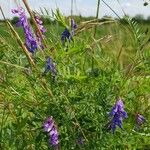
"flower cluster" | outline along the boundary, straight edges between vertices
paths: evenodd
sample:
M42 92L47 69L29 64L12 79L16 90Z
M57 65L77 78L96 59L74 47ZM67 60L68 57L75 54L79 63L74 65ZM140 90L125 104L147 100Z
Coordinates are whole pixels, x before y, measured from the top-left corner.
M119 99L116 103L112 109L110 113L110 115L112 118L110 122L109 127L113 132L114 133L117 125L118 126L121 128L122 128L122 123L123 119L127 118L127 114L125 110L124 109L124 105L121 99Z
M44 34L46 31L46 30L43 25L43 21L42 21L40 16L35 13L34 12L34 17L36 21L36 22L38 25L39 29L41 32L43 36L44 37L45 37ZM43 50L44 48L44 47L42 43L42 40L40 36L38 31L36 31L36 34L38 43Z
M68 40L70 42L72 39L72 37L68 29L66 27L65 29L61 35L61 40L63 44Z
M75 23L74 19L71 19L71 32L69 32L69 31L66 27L65 29L61 35L61 40L63 44L68 40L70 42L72 40L73 40L74 33L76 28L77 28L77 24Z
M49 56L46 61L46 65L44 73L46 73L50 71L52 75L53 79L55 79L56 75L56 67L55 62L54 64L52 60Z
M17 14L18 14L19 18L18 22L16 24L17 28L18 27L22 26L24 31L25 37L25 45L28 50L32 53L34 53L37 48L37 43L34 36L33 35L31 28L28 22L27 18L25 14L25 10L21 7L17 8L19 9L14 9L13 8L12 13Z
M49 134L50 140L50 144L53 146L57 146L59 142L58 136L58 132L54 121L52 116L48 118L47 119L44 123L43 127L45 132L47 132Z

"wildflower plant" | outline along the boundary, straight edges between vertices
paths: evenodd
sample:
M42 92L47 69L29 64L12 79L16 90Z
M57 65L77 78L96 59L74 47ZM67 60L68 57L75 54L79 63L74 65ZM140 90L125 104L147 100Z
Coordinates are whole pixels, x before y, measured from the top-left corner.
M61 35L61 40L63 44L68 41L70 42L73 41L73 37L75 33L75 29L77 29L77 25L74 20L75 19L71 19L70 24L71 28L70 26L71 30L70 32L69 29L65 28Z
M72 39L72 37L68 29L66 28L65 28L61 35L61 40L63 44L68 40L70 43Z
M36 50L37 48L37 43L33 33L30 25L28 21L27 17L25 13L25 11L22 7L18 7L20 8L14 9L12 11L13 14L18 14L19 18L18 22L16 24L17 27L22 27L24 31L25 39L25 45L29 51L30 52L33 54Z
M112 118L110 122L109 127L113 132L114 133L117 125L119 127L122 128L122 125L123 119L127 118L127 114L125 110L124 109L124 105L122 100L120 98L113 107L110 113L110 115Z
M48 118L47 119L44 123L43 127L45 132L47 132L49 136L50 139L49 140L51 145L54 146L58 146L59 142L58 135L58 133L55 122L54 121L52 116Z

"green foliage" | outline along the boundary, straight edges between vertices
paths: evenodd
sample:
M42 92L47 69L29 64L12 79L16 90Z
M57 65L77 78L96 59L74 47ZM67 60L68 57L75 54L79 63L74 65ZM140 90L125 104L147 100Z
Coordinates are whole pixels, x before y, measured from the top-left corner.
M142 41L144 40L142 39L143 37L144 32L141 31L141 28L137 22L131 18L128 18L126 19L130 27L132 32L133 32L136 43L136 45L139 45L140 46Z
M149 73L150 64L149 59L150 55L149 50L150 46L147 42L149 38L143 31L143 27L135 21L131 19L126 19L128 24L121 24L116 19L113 23L103 24L97 23L97 31L94 39L93 34L95 24L92 22L87 28L87 24L83 27L84 29L74 36L74 41L69 42L64 47L60 40L60 36L64 28L69 26L67 18L62 15L58 9L52 16L58 24L46 25L47 31L46 35L47 39L47 44L52 49L44 48L44 54L51 56L56 63L57 69L57 74L55 82L52 79L51 73L43 74L45 67L45 58L39 49L33 58L36 63L36 69L31 70L27 59L23 54L21 49L17 44L10 31L4 26L0 30L0 48L2 52L0 55L0 109L0 149L10 149L15 150L20 149L39 150L54 149L48 146L48 136L43 131L42 126L45 119L49 116L53 116L58 127L60 142L60 146L62 150L73 150L83 149L87 150L116 149L122 150L127 149L143 149L150 148L150 127L149 123L150 119L150 101L149 97L150 89L150 78ZM128 117L123 124L123 129L118 128L114 134L107 130L106 126L110 118L108 114L119 95L123 98ZM135 114L137 112L142 114L147 120L138 131L135 127ZM82 136L85 141L83 145L77 145L77 139ZM22 30L16 29L23 40ZM82 27L84 23L80 22L78 28Z
M68 28L68 26L67 26L65 17L60 13L59 9L56 9L56 12L53 12L52 10L52 15L55 19L55 20L59 22L57 23L61 23L59 24L66 28Z

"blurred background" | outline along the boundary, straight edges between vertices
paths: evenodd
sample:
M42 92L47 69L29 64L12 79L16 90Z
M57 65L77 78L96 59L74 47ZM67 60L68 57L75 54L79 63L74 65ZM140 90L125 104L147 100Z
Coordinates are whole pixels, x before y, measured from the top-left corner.
M97 0L28 0L29 3L32 9L37 11L40 12L41 12L40 8L44 8L48 10L50 14L52 9L54 10L57 8L59 8L64 15L69 16L71 13L71 7L73 11L72 10L73 15L79 15L87 17L88 16L95 16L96 12ZM124 12L128 15L132 17L139 17L142 19L150 19L150 5L147 4L150 2L149 0L105 0L101 2L99 16L100 17L107 16L116 17L116 16L110 8L104 3L105 1L117 14L121 17L125 16ZM17 5L22 6L23 6L22 1L20 0L0 0L0 4L4 11L6 18L12 19L13 15L11 13L11 9L17 7ZM0 13L0 19L2 19L2 15Z

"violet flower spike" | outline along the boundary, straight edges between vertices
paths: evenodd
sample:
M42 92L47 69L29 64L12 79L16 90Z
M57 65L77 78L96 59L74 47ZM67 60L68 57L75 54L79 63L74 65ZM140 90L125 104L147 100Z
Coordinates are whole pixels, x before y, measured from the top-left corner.
M70 43L72 39L73 42L73 38L76 27L77 29L77 25L74 20L75 19L71 19L71 24L70 22L71 26L71 33L66 27L64 30L61 35L61 40L64 45L67 40L68 40Z
M21 7L17 8L19 9L13 9L12 12L14 14L18 14L19 18L18 22L16 24L17 27L21 27L20 26L23 28L25 36L25 44L26 48L30 51L28 52L34 53L37 48L37 43L35 39L30 26L28 22L27 18L25 14L25 10Z
M112 116L112 118L109 124L109 130L110 128L113 132L114 133L117 126L121 128L122 128L122 125L123 119L127 118L127 114L125 110L124 109L124 105L121 99L119 100L118 100L112 109L110 113L110 116Z
M58 135L59 137L58 133L55 123L52 116L48 118L47 119L45 122L43 126L44 130L44 131L48 133L50 139L48 140L50 140L50 144L53 146L57 146L59 143L59 139Z
M68 40L70 42L72 39L72 37L68 29L66 27L65 29L61 35L61 40L63 44Z
M117 112L122 114L123 118L127 118L127 114L124 110L124 105L121 99L120 100L119 99L113 107L111 113L110 111L110 116L112 116L116 114Z

